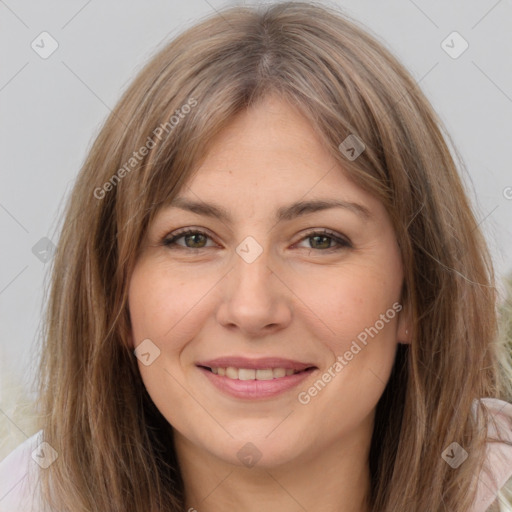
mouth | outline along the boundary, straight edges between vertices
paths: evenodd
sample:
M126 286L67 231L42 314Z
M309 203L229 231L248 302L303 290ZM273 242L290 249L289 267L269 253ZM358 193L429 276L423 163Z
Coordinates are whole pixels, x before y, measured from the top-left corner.
M318 369L314 364L279 358L250 359L244 358L221 358L215 360L196 363L196 367L202 372L211 384L222 392L236 398L247 399L261 399L270 398L290 390L296 386Z
M245 381L256 380L265 381L282 378L311 370L317 367L309 367L303 370L298 370L282 368L260 368L256 369L250 368L222 367L212 367L198 366L216 375L223 376L229 379Z

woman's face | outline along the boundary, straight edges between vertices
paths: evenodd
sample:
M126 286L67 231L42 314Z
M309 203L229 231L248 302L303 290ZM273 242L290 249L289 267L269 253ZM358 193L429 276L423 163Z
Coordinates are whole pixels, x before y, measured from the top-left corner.
M149 395L176 432L177 443L206 456L233 463L266 467L302 461L335 447L354 447L366 453L373 426L374 410L389 377L398 341L406 342L404 314L400 302L403 276L400 253L389 217L380 202L350 181L301 115L276 97L269 97L234 119L215 141L204 162L173 204L160 210L149 228L147 241L132 275L129 291L129 307L132 324L132 345L138 348L139 368Z

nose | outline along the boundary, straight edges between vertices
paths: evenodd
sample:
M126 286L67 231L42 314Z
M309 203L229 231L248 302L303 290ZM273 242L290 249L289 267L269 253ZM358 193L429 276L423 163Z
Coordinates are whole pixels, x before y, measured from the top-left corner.
M290 290L283 282L282 276L278 276L272 269L273 265L269 262L268 251L264 251L256 260L249 263L235 253L234 258L234 268L228 273L220 284L222 299L217 312L217 321L223 326L231 330L239 330L246 338L259 338L278 331L289 325L292 317L292 311L291 302L292 294Z

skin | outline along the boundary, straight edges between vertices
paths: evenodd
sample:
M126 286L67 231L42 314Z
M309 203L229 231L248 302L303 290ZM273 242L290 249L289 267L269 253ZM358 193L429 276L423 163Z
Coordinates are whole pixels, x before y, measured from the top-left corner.
M236 116L216 138L204 161L178 196L225 207L232 218L224 221L171 206L162 209L149 227L145 245L131 277L129 295L133 348L149 338L162 352L148 367L138 362L143 381L154 403L175 430L175 446L185 484L187 508L203 512L233 510L283 512L302 510L361 512L369 510L364 500L369 491L369 453L375 410L391 371L398 343L409 343L405 330L409 328L405 310L394 316L308 404L299 403L297 394L310 388L362 332L400 300L403 277L401 257L389 216L378 200L352 182L316 136L307 120L293 107L274 95ZM254 358L273 356L313 363L317 368L301 385L274 398L254 400L236 399L219 391L194 364L198 361L234 355ZM368 218L349 208L331 208L276 222L276 209L294 202L315 199L336 199L358 204L369 212ZM254 238L262 248L261 256L248 264L235 250L248 235ZM250 441L262 455L254 467L246 467L236 455ZM169 247L161 242L181 228L201 229L206 235L182 237ZM334 238L311 237L312 232L324 228L350 240L352 246L338 245Z

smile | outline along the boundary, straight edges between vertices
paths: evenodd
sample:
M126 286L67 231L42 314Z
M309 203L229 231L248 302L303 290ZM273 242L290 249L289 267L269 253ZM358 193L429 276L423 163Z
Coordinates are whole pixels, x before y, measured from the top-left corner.
M218 367L210 368L212 373L232 379L247 381L250 380L269 380L281 378L292 375L300 372L296 370L281 368L253 369L228 367L226 368Z
M298 385L318 368L311 364L278 358L251 359L231 357L196 363L197 367L214 387L222 392L236 398L245 399L262 399L271 398L290 390Z

